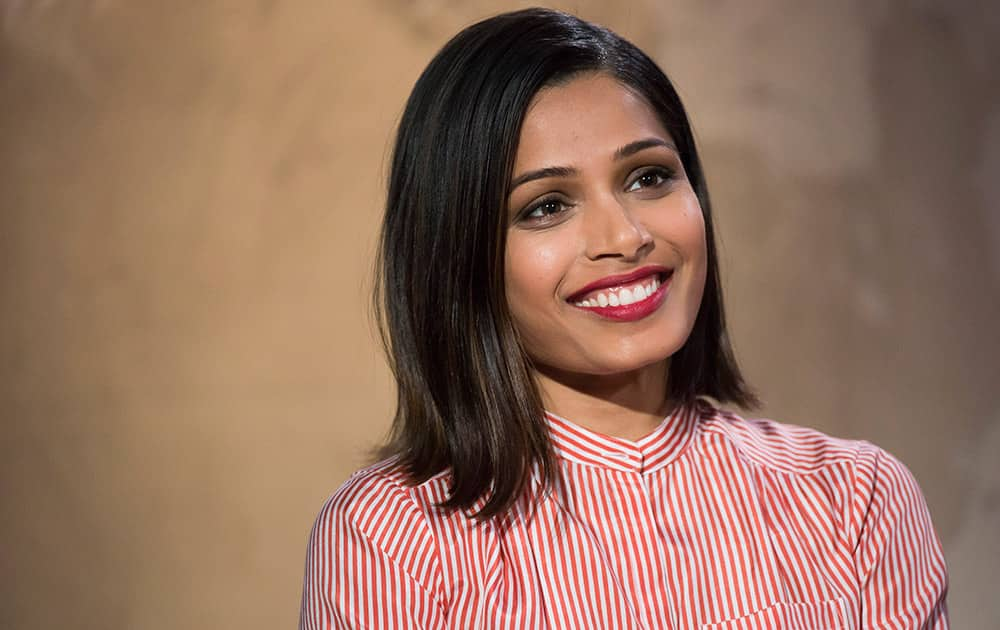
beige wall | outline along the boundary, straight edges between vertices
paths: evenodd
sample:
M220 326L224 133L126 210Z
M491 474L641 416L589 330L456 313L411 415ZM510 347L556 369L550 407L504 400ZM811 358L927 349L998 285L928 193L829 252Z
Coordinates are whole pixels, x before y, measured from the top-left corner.
M450 33L473 19L519 4L483 1L161 2L11 0L0 4L0 288L0 370L3 575L0 628L279 628L295 624L307 531L321 502L365 457L391 413L391 386L366 324L365 292L391 129L417 73ZM998 16L971 2L649 2L624 5L583 1L562 5L617 29L653 54L677 82L698 130L720 225L730 319L739 356L768 403L762 415L875 441L901 457L920 479L949 556L955 627L987 628L1000 621L995 567L1000 565L1000 396L996 385L1000 347L1000 105Z

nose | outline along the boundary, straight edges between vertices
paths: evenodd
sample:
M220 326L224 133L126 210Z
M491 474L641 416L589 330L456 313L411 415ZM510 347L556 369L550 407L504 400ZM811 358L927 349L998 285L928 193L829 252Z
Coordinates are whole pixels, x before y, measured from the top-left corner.
M615 196L609 196L591 205L585 213L586 255L593 260L608 257L622 258L626 260L638 260L647 254L653 248L653 238L640 219Z

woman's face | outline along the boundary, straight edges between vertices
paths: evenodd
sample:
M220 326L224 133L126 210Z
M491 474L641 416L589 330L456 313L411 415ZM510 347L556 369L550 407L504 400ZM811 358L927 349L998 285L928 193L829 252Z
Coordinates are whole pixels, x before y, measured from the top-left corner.
M506 292L512 316L526 349L539 372L582 376L620 374L664 361L683 345L693 326L700 305L706 277L705 227L699 202L687 178L672 139L644 99L606 74L589 74L540 91L530 106L521 132L513 175L505 262Z

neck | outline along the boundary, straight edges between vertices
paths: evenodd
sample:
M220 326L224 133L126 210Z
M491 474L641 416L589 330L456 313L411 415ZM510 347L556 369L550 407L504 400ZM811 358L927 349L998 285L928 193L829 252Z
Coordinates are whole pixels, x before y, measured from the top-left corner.
M667 398L668 360L628 372L608 375L587 375L563 373L545 368L538 369L535 374L545 409L597 433L635 441L649 434L672 411L673 405Z

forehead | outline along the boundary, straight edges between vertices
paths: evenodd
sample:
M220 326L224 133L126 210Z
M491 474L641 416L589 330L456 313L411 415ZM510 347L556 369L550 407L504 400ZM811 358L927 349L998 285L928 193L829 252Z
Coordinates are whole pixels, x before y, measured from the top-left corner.
M529 107L521 130L515 167L516 171L542 166L570 164L584 160L588 157L599 158L609 156L618 148L633 141L650 137L673 141L651 106L637 92L605 74L590 74L575 78L566 83L545 88L536 95Z

